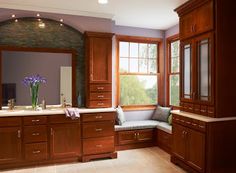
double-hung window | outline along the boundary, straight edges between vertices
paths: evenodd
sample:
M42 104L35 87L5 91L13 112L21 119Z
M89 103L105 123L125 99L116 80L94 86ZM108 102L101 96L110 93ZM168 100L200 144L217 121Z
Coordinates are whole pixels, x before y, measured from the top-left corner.
M180 92L180 73L179 75L180 69L180 42L177 37L173 39L169 40L168 45L169 52L168 53L168 78L169 84L168 89L169 97L168 99L169 105L175 106L179 106L180 98L179 94Z
M144 106L155 105L158 101L158 75L157 77L158 71L158 42L143 40L145 41L139 40L126 40L118 39L118 76L118 101L121 106Z

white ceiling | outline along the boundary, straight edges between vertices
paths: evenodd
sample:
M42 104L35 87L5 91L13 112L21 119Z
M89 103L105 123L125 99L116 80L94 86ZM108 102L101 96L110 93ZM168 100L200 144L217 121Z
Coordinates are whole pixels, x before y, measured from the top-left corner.
M87 16L105 18L114 20L117 25L137 27L145 28L158 29L165 30L178 23L178 15L172 10L175 8L187 1L188 0L109 0L109 3L105 5L98 4L97 0L0 0L0 8L4 8L24 10L56 13L77 15L82 16Z

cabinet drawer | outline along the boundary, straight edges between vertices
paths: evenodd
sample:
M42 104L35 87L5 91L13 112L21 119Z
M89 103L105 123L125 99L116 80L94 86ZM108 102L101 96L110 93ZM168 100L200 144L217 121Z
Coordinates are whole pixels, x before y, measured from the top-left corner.
M49 116L49 121L51 124L66 123L77 123L81 120L79 119L73 120L69 117L65 117L67 116L64 114L60 114L62 115L53 115Z
M110 137L97 138L87 139L83 140L83 153L84 155L95 154L106 153L113 152L114 150L114 136L112 136Z
M111 84L91 84L90 87L90 91L102 92L103 91L111 91L111 87L112 89Z
M111 92L98 92L96 93L90 93L90 100L102 100L111 99L112 95Z
M114 124L109 122L93 122L95 123L91 123L83 124L83 138L98 137L114 136Z
M115 120L115 112L107 112L105 113L98 113L86 114L82 114L82 121L85 122L100 121L110 121L108 120L113 121Z
M89 101L89 107L94 108L105 108L113 106L112 105L112 104L111 100L100 100L98 101Z
M21 118L14 117L8 118L10 117L3 117L5 118L0 118L0 127L7 127L16 126L20 126L21 124Z
M39 143L29 144L25 144L25 159L28 161L36 161L47 160L48 158L47 144L46 142L44 143Z
M24 142L27 143L36 142L40 142L47 141L47 127L45 125L42 125L38 126L28 126L24 127Z
M27 116L29 117L24 117L23 119L24 125L38 125L47 124L47 117L45 116Z

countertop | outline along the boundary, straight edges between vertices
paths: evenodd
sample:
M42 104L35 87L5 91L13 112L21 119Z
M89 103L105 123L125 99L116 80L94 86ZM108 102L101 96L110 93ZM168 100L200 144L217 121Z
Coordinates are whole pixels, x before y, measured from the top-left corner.
M33 110L25 109L5 110L0 110L0 118L3 117L21 116L26 116L43 115L52 115L61 114L65 114L65 108L49 108L51 109L39 110ZM79 113L89 113L106 112L114 112L117 110L114 108L101 108L91 109L83 108L79 108Z
M171 113L182 116L198 120L206 122L214 122L225 121L229 121L236 120L236 117L232 117L218 118L214 118L200 115L192 113L182 111L178 110L175 110L171 111Z

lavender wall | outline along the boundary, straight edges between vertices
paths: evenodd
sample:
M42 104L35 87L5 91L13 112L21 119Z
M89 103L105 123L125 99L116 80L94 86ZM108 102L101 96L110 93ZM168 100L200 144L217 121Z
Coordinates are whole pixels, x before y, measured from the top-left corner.
M2 58L3 76L3 83L16 83L16 105L31 105L29 88L24 86L22 83L22 79L26 76L29 76L34 74L38 74L47 78L47 83L40 85L39 98L40 103L42 99L45 98L48 104L60 104L60 66L71 66L71 54L59 53L51 53L29 52L3 51Z
M165 38L167 38L171 36L175 35L179 33L179 24L178 24L174 26L165 31Z

